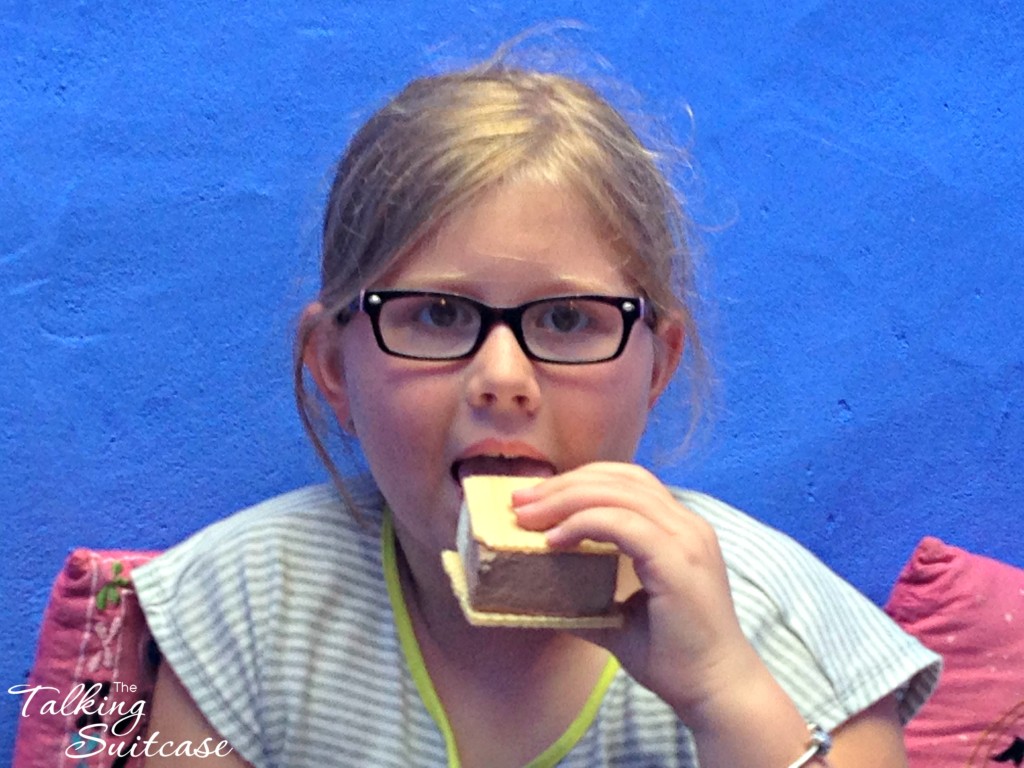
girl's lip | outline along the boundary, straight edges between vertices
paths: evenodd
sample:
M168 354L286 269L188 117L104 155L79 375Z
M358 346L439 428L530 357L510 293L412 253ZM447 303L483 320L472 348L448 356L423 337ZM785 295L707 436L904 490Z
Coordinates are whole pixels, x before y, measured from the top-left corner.
M477 456L495 456L520 457L550 463L550 459L541 451L528 443L517 441L509 441L493 438L488 438L472 444L459 454L455 461L460 461Z

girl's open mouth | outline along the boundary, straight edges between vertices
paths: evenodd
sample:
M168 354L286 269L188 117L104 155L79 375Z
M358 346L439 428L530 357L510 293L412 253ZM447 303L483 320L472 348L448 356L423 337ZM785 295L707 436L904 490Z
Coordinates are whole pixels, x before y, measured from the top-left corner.
M481 455L454 462L451 469L453 478L458 482L469 475L486 475L548 477L555 475L555 468L549 462L533 458L495 455Z

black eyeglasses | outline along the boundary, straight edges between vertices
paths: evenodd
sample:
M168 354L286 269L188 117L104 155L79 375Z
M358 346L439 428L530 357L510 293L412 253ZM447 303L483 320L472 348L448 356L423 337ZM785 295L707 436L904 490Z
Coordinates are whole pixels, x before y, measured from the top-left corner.
M654 309L641 297L620 297L589 295L574 295L543 298L514 307L496 308L460 295L435 292L389 290L363 290L356 301L335 316L339 323L346 323L355 312L363 311L369 316L379 348L392 356L420 360L456 360L472 357L482 345L494 325L501 323L510 328L526 356L535 361L565 364L597 363L616 359L624 350L632 327L639 318L654 326Z

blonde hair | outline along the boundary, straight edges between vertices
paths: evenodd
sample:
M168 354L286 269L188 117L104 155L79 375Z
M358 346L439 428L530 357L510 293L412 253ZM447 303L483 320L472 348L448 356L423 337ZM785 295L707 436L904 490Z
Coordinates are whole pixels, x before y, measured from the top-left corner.
M338 164L323 219L320 300L330 321L374 279L433 232L453 213L496 185L525 178L547 181L578 194L625 257L624 272L653 304L658 315L679 317L684 327L691 380L691 431L700 413L708 367L697 328L690 221L661 166L661 157L645 147L627 120L591 87L571 77L512 66L501 55L487 62L464 70L413 80L356 132ZM317 319L303 321L295 340L294 385L299 414L317 452L345 499L350 500L343 480L326 447L323 422L304 376L302 358Z

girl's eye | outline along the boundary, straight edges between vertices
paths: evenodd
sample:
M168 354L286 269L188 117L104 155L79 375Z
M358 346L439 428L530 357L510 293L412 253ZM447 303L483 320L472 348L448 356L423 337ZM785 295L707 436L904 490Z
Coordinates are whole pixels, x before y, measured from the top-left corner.
M414 319L420 324L440 329L452 328L474 323L473 311L468 306L448 298L435 298L424 301Z
M571 333L585 330L590 324L590 317L573 303L559 303L549 307L541 318L541 325L546 328L561 333Z

